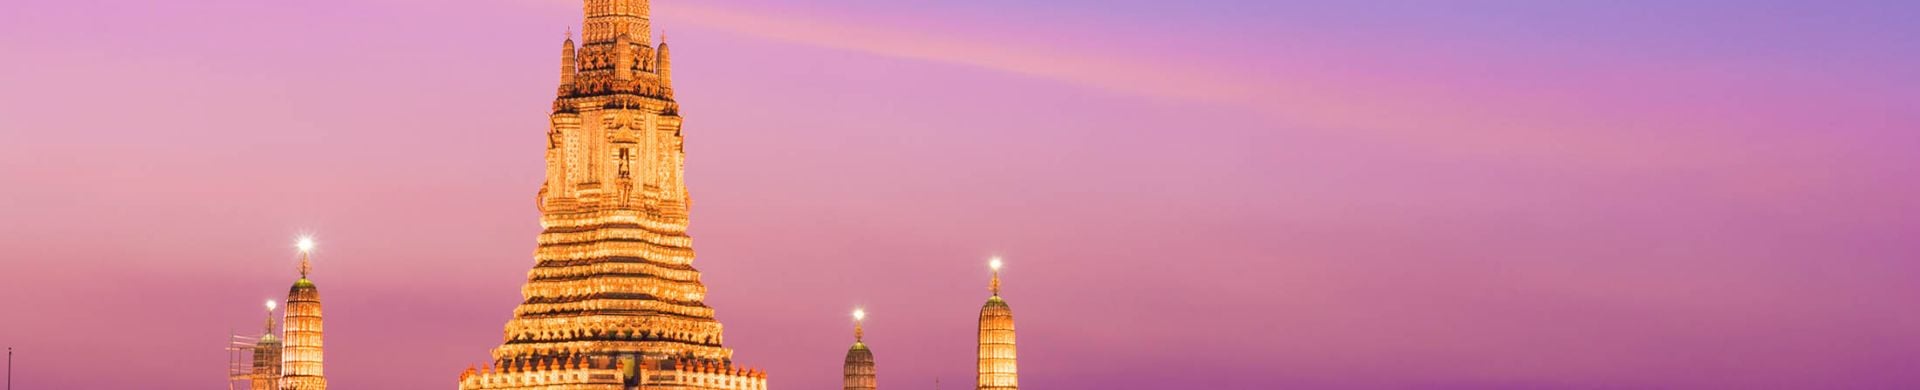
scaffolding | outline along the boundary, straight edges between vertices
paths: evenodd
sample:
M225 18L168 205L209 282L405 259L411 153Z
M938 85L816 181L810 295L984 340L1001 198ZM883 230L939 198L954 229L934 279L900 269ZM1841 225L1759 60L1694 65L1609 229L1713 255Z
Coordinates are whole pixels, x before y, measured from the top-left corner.
M230 332L229 343L225 349L228 353L229 361L227 367L227 380L228 390L246 390L251 389L252 382L255 378L253 365L255 345L259 338L245 336Z
M265 367L257 366L259 353L264 351L258 351L259 338L230 332L229 343L225 349L228 353L227 378L228 390L274 389L278 387L273 385L279 380L277 367ZM265 386L255 386L254 381L264 381ZM274 361L264 363L277 365L279 359L275 358Z

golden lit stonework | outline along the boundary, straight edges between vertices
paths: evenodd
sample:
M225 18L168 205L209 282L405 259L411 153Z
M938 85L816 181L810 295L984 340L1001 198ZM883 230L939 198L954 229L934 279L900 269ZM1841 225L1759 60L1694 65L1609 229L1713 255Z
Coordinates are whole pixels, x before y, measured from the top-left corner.
M877 384L876 361L872 351L863 341L864 334L863 321L865 317L864 310L856 309L854 313L856 341L850 348L845 358L843 369L843 390L876 390Z
M275 334L274 310L277 303L269 299L266 303L267 313L265 324L265 331L254 346L251 379L248 389L255 390L278 390L282 360L282 342Z
M687 232L689 199L683 175L684 154L678 105L673 101L667 44L652 44L648 0L586 0L583 40L577 48L570 36L563 44L559 87L550 118L546 152L547 177L537 196L542 226L534 266L522 291L524 299L506 326L503 344L494 350L491 363L461 374L461 389L765 389L765 374L733 364L731 351L723 346L722 327L707 304Z
M1016 360L1014 323L1010 307L1000 296L1000 282L999 271L1003 262L998 258L993 258L990 263L993 273L990 288L992 295L982 307L979 322L977 390L1017 390L1017 367Z
M313 245L311 239L302 239L299 244L300 254L300 278L290 287L285 312L285 328L281 358L279 390L324 390L328 387L323 368L323 331L320 298L316 286L308 277L311 267L310 255Z

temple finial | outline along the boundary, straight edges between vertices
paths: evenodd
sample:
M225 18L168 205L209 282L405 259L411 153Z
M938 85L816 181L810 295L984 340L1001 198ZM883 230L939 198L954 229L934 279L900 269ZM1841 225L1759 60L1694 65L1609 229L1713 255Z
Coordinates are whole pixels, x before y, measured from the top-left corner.
M267 314L265 324L265 334L270 335L274 333L275 322L273 314L277 304L274 300L267 300L266 302Z
M989 264L992 271L992 278L990 284L990 290L993 296L999 296L1000 294L1001 284L999 271L1003 265L1003 263L1000 257L994 257L990 260Z
M571 27L570 25L566 28L565 39L565 40L570 41L571 41L572 35Z
M855 321L855 330L856 342L860 342L863 341L864 332L863 325L863 321L866 314L863 309L856 308L853 314Z
M313 240L309 237L303 237L297 242L296 246L299 250L299 270L302 279L306 279L311 270L310 253L314 246Z

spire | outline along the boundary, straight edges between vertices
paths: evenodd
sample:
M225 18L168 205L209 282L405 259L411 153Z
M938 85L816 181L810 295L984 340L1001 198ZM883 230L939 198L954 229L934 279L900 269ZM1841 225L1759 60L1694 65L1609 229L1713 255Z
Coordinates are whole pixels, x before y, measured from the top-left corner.
M303 251L300 254L299 272L300 272L301 279L307 279L311 269L311 264L308 253Z
M559 94L563 96L568 95L572 88L577 70L578 64L575 45L572 39L572 34L571 27L568 27L565 40L563 42L562 61Z
M655 61L657 70L656 71L659 76L661 84L667 86L671 86L671 63L669 46L667 42L664 30L661 31L661 41L656 51L656 57Z
M266 308L265 335L271 336L274 332L275 326L274 316L274 311L277 305L275 301L271 300L266 300Z
M863 341L864 332L863 327L863 322L865 315L864 310L857 308L853 313L855 321L855 330L856 342L860 342Z
M853 313L855 321L855 332L856 342L850 347L844 361L843 372L844 378L842 390L876 390L877 386L876 378L875 359L873 352L862 340L864 335L863 324L865 316L864 310L856 308Z
M998 257L994 257L990 260L989 264L992 271L992 276L990 284L990 290L993 296L999 296L1001 287L1000 273L999 272L1003 264L1002 259Z
M1014 322L1011 309L1006 301L1000 295L1000 284L999 271L1003 264L1000 258L994 257L989 264L993 271L991 289L994 295L986 300L980 311L978 353L977 390L1018 390Z
M302 279L306 279L311 270L311 264L309 255L314 246L313 240L309 237L303 237L297 242L296 246L299 250L299 270Z
M284 321L284 338L280 355L277 390L325 390L327 386L323 371L322 317L319 294L315 285L308 277L312 268L310 258L314 243L311 237L303 237L298 242L301 278L293 283L285 300Z
M279 383L282 362L282 340L276 335L274 315L277 304L274 300L266 300L267 315L263 333L255 344L249 385L248 390L280 390Z

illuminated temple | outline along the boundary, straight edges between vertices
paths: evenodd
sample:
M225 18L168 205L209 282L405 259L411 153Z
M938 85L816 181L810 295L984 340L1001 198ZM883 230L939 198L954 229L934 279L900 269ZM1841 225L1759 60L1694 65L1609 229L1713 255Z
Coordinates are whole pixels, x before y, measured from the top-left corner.
M322 340L322 318L319 294L315 285L308 277L312 267L310 255L313 248L313 240L303 237L298 243L300 276L289 289L284 312L284 331L276 334L274 313L276 302L268 299L264 333L251 343L240 342L244 337L236 337L229 350L237 353L232 358L244 360L229 361L229 388L255 390L325 390L328 384L323 371L324 346ZM245 382L244 386L234 387L235 382Z
M668 45L651 40L649 0L586 0L580 44L568 37L561 49L559 87L552 108L545 155L547 176L537 196L542 228L522 298L488 364L461 373L458 387L465 390L500 389L588 390L667 389L765 390L766 374L734 363L732 351L723 346L722 327L704 301L705 293L687 231L689 200L683 175L684 152L679 109L673 98Z

